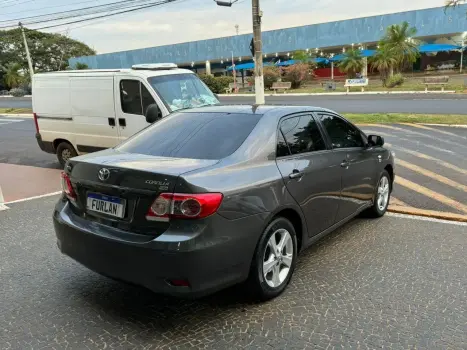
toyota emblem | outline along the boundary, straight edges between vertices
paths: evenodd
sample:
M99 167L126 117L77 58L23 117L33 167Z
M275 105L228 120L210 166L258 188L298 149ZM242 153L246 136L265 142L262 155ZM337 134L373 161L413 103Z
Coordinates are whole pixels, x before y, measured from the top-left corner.
M105 181L109 179L110 175L110 171L106 168L101 168L98 173L98 177L101 181Z

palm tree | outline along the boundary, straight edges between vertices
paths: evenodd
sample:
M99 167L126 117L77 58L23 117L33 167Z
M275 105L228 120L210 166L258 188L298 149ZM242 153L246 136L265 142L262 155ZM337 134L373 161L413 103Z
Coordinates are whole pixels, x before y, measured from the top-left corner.
M10 89L16 87L21 84L22 78L22 77L18 71L22 68L20 64L16 63L9 63L5 67L1 67L4 72L4 82Z
M357 72L359 72L363 69L364 65L363 58L360 51L356 49L352 49L347 51L344 58L338 65L339 69L347 74L349 78L354 78Z
M390 76L393 76L393 68L396 68L400 71L407 67L415 62L419 54L418 41L412 38L416 35L417 31L415 27L410 27L408 22L404 21L401 25L390 25L387 29L385 34L380 43L380 47L387 52L391 52L397 61L397 64L390 68Z
M374 56L370 58L370 63L372 71L377 70L380 74L381 79L384 85L389 74L393 68L398 62L394 52L390 50L386 47L379 47Z

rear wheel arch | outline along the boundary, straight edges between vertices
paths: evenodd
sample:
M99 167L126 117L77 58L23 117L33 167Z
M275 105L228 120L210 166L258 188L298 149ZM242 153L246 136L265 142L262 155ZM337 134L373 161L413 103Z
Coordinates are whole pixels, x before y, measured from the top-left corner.
M299 253L301 249L303 241L304 235L306 233L306 229L304 221L300 214L296 210L292 208L283 208L272 216L272 218L268 221L268 225L274 220L280 217L282 217L290 221L294 227L296 233L297 243L297 252Z

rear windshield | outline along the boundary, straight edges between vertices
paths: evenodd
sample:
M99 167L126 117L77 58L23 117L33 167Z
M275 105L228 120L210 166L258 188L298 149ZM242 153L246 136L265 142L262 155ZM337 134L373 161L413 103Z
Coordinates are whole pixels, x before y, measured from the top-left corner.
M241 145L254 128L262 115L252 114L206 113L198 113L177 113L162 119L115 148L124 152L167 157L199 159L222 159L234 153Z

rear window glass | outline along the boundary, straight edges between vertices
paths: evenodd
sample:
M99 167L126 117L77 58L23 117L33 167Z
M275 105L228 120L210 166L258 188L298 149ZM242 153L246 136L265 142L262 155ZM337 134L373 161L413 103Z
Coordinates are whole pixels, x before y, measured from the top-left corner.
M117 147L118 150L125 152L167 157L199 159L222 159L234 153L241 145L254 128L262 115L250 114L208 113L184 113L178 113L162 119Z

